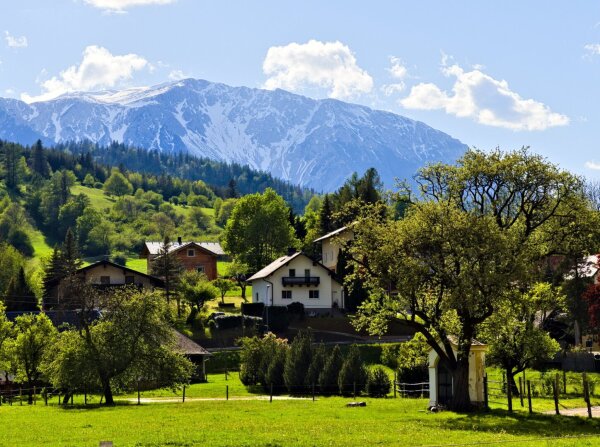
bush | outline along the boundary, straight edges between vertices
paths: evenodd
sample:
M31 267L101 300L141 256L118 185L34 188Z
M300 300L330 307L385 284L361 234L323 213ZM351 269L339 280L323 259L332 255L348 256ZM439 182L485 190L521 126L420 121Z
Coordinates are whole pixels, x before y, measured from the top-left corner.
M284 356L287 349L287 340L278 339L274 334L268 334L263 337L246 337L240 340L242 348L240 352L240 379L244 385L256 385L260 384L264 386L268 385L268 372L274 358L278 355L280 350L284 350ZM270 379L280 381L277 375L278 369L280 365L273 365Z
M262 317L264 313L264 307L265 309L264 303L242 303L241 306L241 311L243 315L253 316L258 317Z
M289 316L288 311L286 306L268 306L264 308L264 312L263 319L268 326L268 331L284 331L288 329L289 323Z
M342 366L339 373L338 380L339 390L342 395L349 395L353 393L359 394L363 390L365 389L367 375L365 367L360 355L360 351L356 345L352 345Z
M319 381L319 375L324 367L327 356L327 352L325 346L321 343L315 349L314 348L310 366L307 372L305 384L309 387L312 388L313 385L318 385Z
M224 330L228 329L241 328L243 323L243 317L240 315L224 315L220 316L214 317L215 327L218 330Z
M120 252L113 254L112 258L112 262L122 266L126 266L127 257L124 253Z
M235 303L227 303L219 302L218 305L219 308L235 308Z
M292 302L291 304L287 305L288 312L290 315L297 316L299 320L303 320L305 316L305 309L303 303L297 302Z
M386 372L382 367L376 367L370 371L369 371L367 379L366 390L369 396L374 397L384 397L389 393L391 389L391 385L390 380Z
M288 348L282 345L277 347L275 352L267 368L265 376L265 390L270 391L271 384L273 387L273 392L278 394L284 391L286 387L285 385L284 372L286 360Z

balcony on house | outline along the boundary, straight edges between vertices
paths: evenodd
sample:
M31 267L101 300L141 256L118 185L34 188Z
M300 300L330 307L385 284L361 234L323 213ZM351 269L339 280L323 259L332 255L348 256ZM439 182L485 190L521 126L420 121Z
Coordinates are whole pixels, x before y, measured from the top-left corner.
M282 285L285 286L303 285L310 286L318 286L320 283L320 277L312 276L289 276L285 277L282 277Z

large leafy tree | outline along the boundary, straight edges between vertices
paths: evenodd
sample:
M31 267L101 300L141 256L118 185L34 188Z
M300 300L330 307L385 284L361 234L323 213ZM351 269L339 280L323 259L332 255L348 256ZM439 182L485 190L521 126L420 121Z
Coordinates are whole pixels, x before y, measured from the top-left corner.
M144 291L121 290L112 294L96 295L91 287L81 284L81 297L82 317L98 305L103 311L99 319L81 318L79 330L66 331L62 333L56 345L56 353L46 366L45 371L53 385L71 392L82 385L90 387L97 386L102 392L107 405L114 404L113 389L132 389L139 379L152 381L161 386L174 386L188 382L194 365L177 351L175 334L168 323L168 312L166 304L157 294Z
M283 198L276 194L274 190L267 188L264 193L248 195L238 200L226 225L223 238L226 250L242 262L250 266L251 271L256 271L268 264L284 253L288 247L296 246L298 243L294 235L294 231L288 220L288 208Z
M572 229L588 212L579 179L524 149L507 153L497 150L487 153L476 150L469 151L454 165L437 164L422 169L416 177L423 199L411 205L401 221L381 221L380 216L366 215L353 227L355 238L350 251L358 275L364 276L375 292L368 303L364 304L357 323L375 333L382 333L391 319L399 319L421 332L453 375L454 391L450 406L456 410L469 410L471 406L468 390L468 362L472 340L480 334L481 325L493 315L516 287L526 289L541 275L539 265L548 255L562 253L579 234ZM396 290L398 294L388 294L388 290Z
M103 188L105 193L108 195L114 195L119 197L133 193L133 188L131 184L123 174L119 170L115 168L109 177L104 184Z

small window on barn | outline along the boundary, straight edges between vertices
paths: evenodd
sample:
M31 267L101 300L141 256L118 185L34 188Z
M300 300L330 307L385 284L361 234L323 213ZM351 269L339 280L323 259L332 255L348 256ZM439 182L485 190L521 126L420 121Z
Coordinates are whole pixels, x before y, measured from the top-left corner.
M309 293L309 298L314 299L319 299L319 290L310 290Z
M101 276L100 279L100 284L105 285L109 285L110 283L110 276Z
M282 290L282 299L291 299L292 297L292 291L290 290Z
M290 269L289 271L289 275L290 277L294 277L296 276L296 272L295 269Z
M199 273L205 273L205 269L204 265L200 265L196 267L196 271Z
M187 256L190 257L195 257L195 250L193 249L188 249L187 252Z
M125 284L134 284L135 280L135 277L132 275L128 275L126 276L125 277Z

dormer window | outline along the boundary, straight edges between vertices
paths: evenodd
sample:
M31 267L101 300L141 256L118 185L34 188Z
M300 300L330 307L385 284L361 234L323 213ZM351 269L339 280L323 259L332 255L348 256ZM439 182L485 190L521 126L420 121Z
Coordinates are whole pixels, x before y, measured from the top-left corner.
M187 252L187 256L190 257L195 257L195 250L193 249L188 249Z

